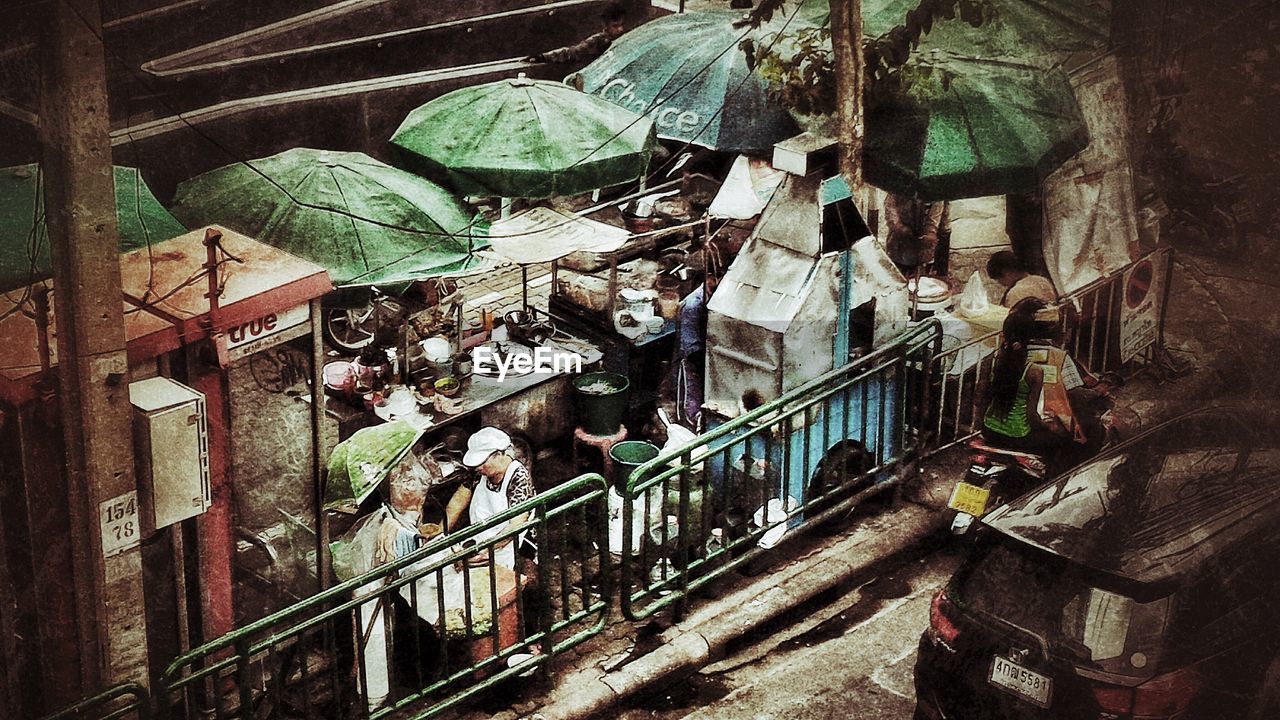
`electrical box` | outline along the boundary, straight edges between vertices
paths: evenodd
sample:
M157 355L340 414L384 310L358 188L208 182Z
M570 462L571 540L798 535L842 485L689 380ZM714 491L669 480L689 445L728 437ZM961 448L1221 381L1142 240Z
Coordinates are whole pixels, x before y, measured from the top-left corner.
M833 139L807 132L774 144L773 167L802 177L821 170L834 175L837 162L838 144Z
M168 378L156 377L130 383L130 399L134 409L133 416L135 454L138 477L140 516L143 532L147 534L205 512L211 504L206 403L203 394Z

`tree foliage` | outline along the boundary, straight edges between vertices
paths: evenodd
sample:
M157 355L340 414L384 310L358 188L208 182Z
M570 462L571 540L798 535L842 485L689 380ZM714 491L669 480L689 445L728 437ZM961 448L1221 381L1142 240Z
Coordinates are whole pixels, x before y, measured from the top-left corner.
M819 27L803 27L792 30L765 32L743 41L740 46L749 62L770 85L771 92L784 106L805 114L824 114L833 112L837 103L831 42L830 24ZM912 86L916 74L927 75L935 71L926 65L916 67L908 64L912 52L938 22L964 22L977 28L996 16L996 9L990 0L918 0L916 6L906 13L901 23L878 37L863 37L862 45L868 97ZM763 0L742 22L760 28L782 9L787 0ZM944 77L940 79L945 87L949 79ZM829 0L834 3L851 0Z

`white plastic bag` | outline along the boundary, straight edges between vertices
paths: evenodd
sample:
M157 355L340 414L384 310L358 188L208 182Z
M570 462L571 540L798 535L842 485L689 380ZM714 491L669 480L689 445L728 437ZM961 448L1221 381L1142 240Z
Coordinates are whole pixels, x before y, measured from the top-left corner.
M977 317L985 314L989 311L991 304L979 272L975 270L967 282L958 303L958 313L966 317Z

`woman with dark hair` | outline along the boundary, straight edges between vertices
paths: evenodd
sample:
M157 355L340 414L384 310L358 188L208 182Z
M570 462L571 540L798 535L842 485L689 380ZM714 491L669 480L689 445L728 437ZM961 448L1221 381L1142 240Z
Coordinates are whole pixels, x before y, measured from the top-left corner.
M1048 307L1037 298L1027 298L1016 304L1010 311L1003 325L1003 344L997 357L988 393L988 402L982 425L982 435L986 441L1000 447L1047 456L1055 455L1076 439L1068 416L1065 421L1060 412L1044 412L1047 385L1053 395L1062 381L1061 362L1049 365L1049 353L1039 343L1033 357L1032 345L1038 340L1047 340L1056 328L1053 323L1036 318ZM1065 360L1074 369L1068 356Z

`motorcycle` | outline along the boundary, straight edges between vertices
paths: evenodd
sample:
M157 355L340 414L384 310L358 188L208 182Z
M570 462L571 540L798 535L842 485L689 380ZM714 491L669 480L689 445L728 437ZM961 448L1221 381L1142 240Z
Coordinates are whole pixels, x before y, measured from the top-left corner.
M992 445L979 437L969 442L970 454L968 468L962 480L956 484L948 501L949 512L953 513L950 524L951 533L963 535L975 521L991 510L1030 491L1065 468L1051 468L1048 459L1041 455L1016 451ZM1117 407L1108 389L1114 381L1104 380L1084 397L1072 400L1077 409L1096 414L1102 435L1099 452L1131 434L1138 424L1137 417L1129 410ZM1087 459L1077 458L1080 463Z
M355 354L376 340L383 346L394 346L394 334L407 318L425 309L449 304L457 288L457 282L449 277L392 286L344 289L332 293L324 299L322 328L325 338L335 349L345 354Z
M979 438L969 442L970 455L968 467L963 479L956 484L948 501L948 506L954 513L950 525L951 533L958 535L967 531L974 521L991 509L1032 489L1045 479L1047 466L1044 456L1004 449L988 444Z

